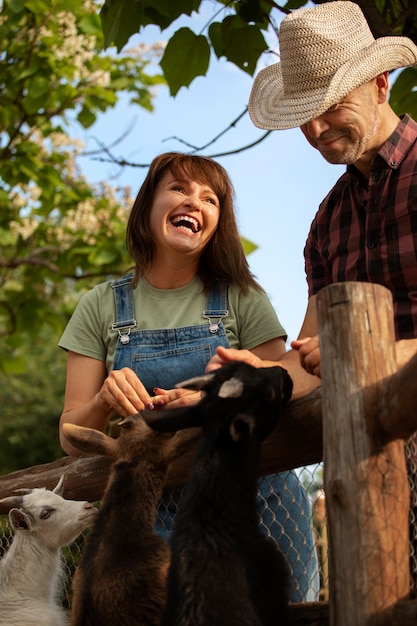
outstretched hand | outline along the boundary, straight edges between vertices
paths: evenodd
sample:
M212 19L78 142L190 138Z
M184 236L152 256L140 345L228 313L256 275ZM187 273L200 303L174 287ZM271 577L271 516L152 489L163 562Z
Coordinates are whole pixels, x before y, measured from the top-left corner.
M202 392L181 388L167 390L159 388L155 388L153 393L158 394L159 401L155 408L175 408L187 406L198 403L202 397ZM248 363L253 366L258 368L263 366L263 361L258 357L248 350L242 350L226 348L219 346L216 350L216 354L211 358L206 367L206 372L210 372L215 370L232 361L242 361Z
M153 390L156 395L154 397L154 408L161 409L166 408L170 409L183 407L196 404L200 401L202 396L201 392L183 388L176 388L168 390L156 387Z
M306 337L302 339L295 340L291 342L291 347L299 352L300 362L302 366L307 372L320 378L321 377L319 341L318 334L313 337Z

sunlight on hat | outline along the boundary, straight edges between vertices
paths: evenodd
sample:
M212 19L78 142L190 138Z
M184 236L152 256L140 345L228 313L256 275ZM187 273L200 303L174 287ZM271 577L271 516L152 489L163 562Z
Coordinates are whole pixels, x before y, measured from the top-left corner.
M319 116L355 89L383 72L417 63L417 46L407 37L393 36L374 38L359 6L347 0L339 0L311 8L295 10L282 20L279 33L280 61L260 71L254 81L249 102L249 114L256 127L269 130L295 128Z

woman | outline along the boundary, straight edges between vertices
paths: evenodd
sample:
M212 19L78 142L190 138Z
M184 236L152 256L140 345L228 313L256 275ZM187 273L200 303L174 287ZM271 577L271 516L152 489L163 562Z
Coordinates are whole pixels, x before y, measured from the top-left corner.
M251 273L241 244L234 212L232 184L225 170L211 159L179 153L166 153L155 158L134 203L127 225L127 246L135 265L132 273L118 280L98 285L81 299L59 343L68 353L67 380L64 405L60 423L71 422L104 431L113 413L124 416L168 402L168 394L163 393L180 381L203 373L218 346L247 349L261 359L278 360L285 351L285 333L268 298ZM304 543L310 516L307 499L294 473L280 475L283 488L288 480L296 490L304 521L298 540ZM158 525L169 529L179 492L168 492L160 508ZM69 455L78 454L60 433L61 446ZM309 582L307 576L300 593L293 594L296 600L305 599ZM285 521L289 514L283 506L276 516ZM314 547L311 539L309 558L313 558ZM191 396L184 396L183 402L195 401ZM153 396L156 387L159 395Z

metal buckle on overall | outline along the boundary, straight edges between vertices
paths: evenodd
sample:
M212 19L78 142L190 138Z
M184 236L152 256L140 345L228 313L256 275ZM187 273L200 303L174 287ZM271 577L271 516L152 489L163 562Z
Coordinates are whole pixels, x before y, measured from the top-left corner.
M215 310L211 311L210 310L211 316L208 311L204 311L203 317L208 320L209 326L209 332L213 334L217 333L219 329L219 326L223 317L227 317L229 314L229 310ZM216 321L212 321L213 317Z
M130 337L131 329L137 326L136 321L133 324L119 328L117 323L112 324L112 330L117 331L118 335L119 335L120 341L123 345L127 345L130 341Z
M207 317L209 324L209 332L213 334L217 333L219 329L219 325L221 320L221 318L218 318L216 322L211 321L211 319Z

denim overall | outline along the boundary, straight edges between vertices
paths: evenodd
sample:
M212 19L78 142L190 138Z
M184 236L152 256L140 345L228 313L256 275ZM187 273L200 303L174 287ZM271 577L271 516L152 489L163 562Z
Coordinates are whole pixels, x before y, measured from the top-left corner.
M153 330L134 330L136 326L133 291L131 284L131 274L112 283L115 298L116 320L112 327L119 335L115 356L114 369L129 367L136 373L149 393L153 396L153 388L157 386L166 389L172 389L176 383L204 374L206 365L215 352L217 346L230 347L221 319L228 316L227 303L227 287L218 281L209 292L207 299L207 308L202 315L208 322L199 325Z
M170 390L177 383L202 374L210 358L214 355L217 346L230 347L221 318L228 317L227 303L228 299L227 287L219 281L208 291L206 308L201 315L208 321L202 324L176 328L149 330L136 330L134 297L130 274L112 282L115 302L116 320L112 328L119 335L115 356L114 369L129 367L135 372L151 395L155 386ZM292 575L291 601L298 602L317 599L318 585L318 570L311 524L311 512L307 496L294 472L285 472L266 477L261 481L260 491L265 509L261 514L263 526L273 537L288 560ZM165 537L169 536L183 487L165 490L157 512L156 531Z

